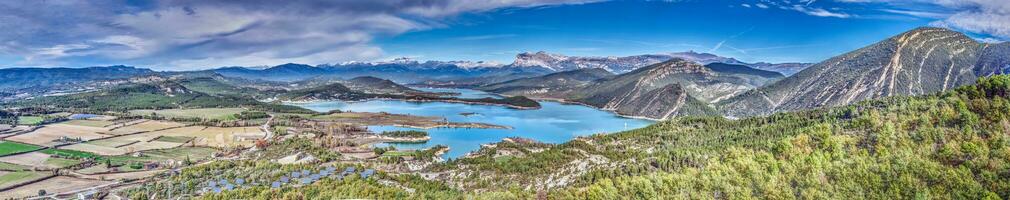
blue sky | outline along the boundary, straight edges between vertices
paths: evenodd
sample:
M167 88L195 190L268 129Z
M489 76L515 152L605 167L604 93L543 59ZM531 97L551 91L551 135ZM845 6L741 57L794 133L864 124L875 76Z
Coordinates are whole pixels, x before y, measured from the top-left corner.
M856 49L919 26L939 26L965 32L972 37L990 42L1010 39L1010 0L742 0L615 1L593 0L352 0L340 1L306 0L279 1L267 0L97 0L93 1L51 0L47 1L0 1L0 51L0 67L33 66L56 66L77 67L124 64L164 70L187 70L231 66L260 66L287 63L325 64L352 61L376 61L407 57L423 60L480 60L510 63L517 53L538 51L585 56L617 56L686 51L709 52L750 62L815 62Z
M508 9L485 13L463 15L448 22L446 28L418 31L381 39L377 41L390 56L407 56L425 60L494 60L509 63L517 53L527 51L545 51L570 55L590 55L594 56L629 55L693 50L734 57L748 61L793 62L814 62L855 49L920 26L928 25L931 20L899 16L852 17L846 18L815 16L788 10L745 7L740 3L725 1L664 2L617 1L577 5L555 6L533 9Z

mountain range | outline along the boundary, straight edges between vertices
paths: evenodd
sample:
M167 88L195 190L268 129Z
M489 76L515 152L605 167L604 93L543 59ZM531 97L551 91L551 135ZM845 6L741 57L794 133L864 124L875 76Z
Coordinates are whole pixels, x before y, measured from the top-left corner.
M611 110L623 115L636 116L657 119L664 119L675 116L694 115L714 115L718 114L709 104L741 93L785 77L777 72L766 71L739 65L719 63L704 65L696 62L678 58L644 67L617 76L601 68L581 69L510 81L479 87L477 89L508 95L518 95L544 99L555 99L582 103L607 110Z
M420 62L407 59L399 59L392 62L376 62L372 63L356 62L314 66L290 63L262 69L258 69L242 67L231 67L215 69L211 71L227 76L272 81L296 81L317 78L325 78L348 79L363 76L371 76L401 83L413 83L431 80L446 80L479 77L519 74L539 75L550 72L542 68L519 68L479 62L449 61L434 61Z
M542 52L517 54L515 62L506 65L486 62L448 61L416 61L404 58L385 62L354 62L314 66L292 63L263 68L231 67L189 72L157 72L147 69L122 66L79 68L18 68L0 69L0 89L4 89L3 98L23 97L26 90L84 92L124 83L138 82L129 78L156 75L176 77L205 77L238 85L262 91L303 89L337 83L352 90L386 94L425 95L400 83L416 83L429 86L467 87L508 95L578 102L627 115L663 119L675 116L719 113L724 116L743 117L830 106L837 106L868 99L901 95L916 95L943 91L975 81L978 77L1006 73L1010 67L1010 43L981 43L961 33L941 28L918 28L879 42L815 64L795 63L749 63L708 53L686 52L614 57L579 57ZM188 82L194 88L214 86L199 78Z
M131 67L118 65L120 66L98 67L74 68L12 68L0 69L0 90L6 89L10 90L37 87L46 87L78 84L82 82L101 80L107 80L127 78L156 73L149 69Z
M708 53L700 53L692 51L660 54L649 54L619 57L615 56L603 57L588 57L568 56L540 51L535 53L522 53L518 54L512 66L529 67L543 67L555 72L589 68L601 68L617 74L626 73L642 67L666 61L674 58L678 58L699 63L704 65L712 63L721 63L743 65L759 69L778 72L784 75L790 75L810 65L805 63L789 63L773 64L764 62L754 63L748 63L742 62L733 58L724 57Z

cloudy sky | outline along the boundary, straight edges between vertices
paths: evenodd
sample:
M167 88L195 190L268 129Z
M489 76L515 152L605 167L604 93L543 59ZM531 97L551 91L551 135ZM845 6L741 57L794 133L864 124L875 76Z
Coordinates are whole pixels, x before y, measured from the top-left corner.
M482 60L509 63L517 52L546 51L565 54L605 56L684 51L709 52L753 62L814 62L861 47L916 27L935 26L951 28L983 41L994 42L1010 39L1010 0L678 0L656 1L554 0L349 0L337 1L315 0L179 0L175 1L43 0L4 0L0 5L0 67L51 66L76 67L123 64L166 70L204 69L225 66L261 66L288 63L324 64L351 61L373 61L404 57L426 60Z

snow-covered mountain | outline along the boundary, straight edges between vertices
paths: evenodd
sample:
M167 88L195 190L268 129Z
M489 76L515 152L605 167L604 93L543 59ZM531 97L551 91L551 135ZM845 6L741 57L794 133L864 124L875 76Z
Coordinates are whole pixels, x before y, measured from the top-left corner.
M708 53L701 53L692 51L671 53L638 55L621 57L615 56L602 57L592 56L585 57L577 56L568 56L541 51L534 53L527 52L518 54L514 62L510 66L525 67L541 67L556 72L590 68L602 68L608 71L619 74L629 72L642 67L666 61L674 58L678 58L698 63L704 65L715 63L721 63L743 65L759 69L779 72L785 75L790 75L810 65L802 63L783 63L787 65L764 63L747 63L731 58Z

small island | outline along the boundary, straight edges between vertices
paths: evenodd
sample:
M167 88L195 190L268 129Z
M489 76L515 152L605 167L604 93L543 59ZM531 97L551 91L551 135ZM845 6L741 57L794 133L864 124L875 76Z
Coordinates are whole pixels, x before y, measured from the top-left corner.
M447 96L440 93L372 93L364 91L355 90L340 83L334 83L321 86L303 89L289 91L277 96L275 100L286 102L302 102L325 101L335 100L346 101L362 101L378 99L387 99L408 101L415 102L445 102L471 104L504 106L515 109L538 109L542 106L536 101L523 96L515 96L503 98L493 98L489 97L481 98L462 98L451 96Z

